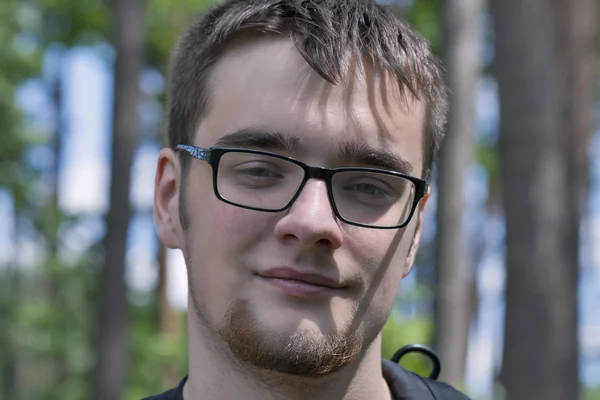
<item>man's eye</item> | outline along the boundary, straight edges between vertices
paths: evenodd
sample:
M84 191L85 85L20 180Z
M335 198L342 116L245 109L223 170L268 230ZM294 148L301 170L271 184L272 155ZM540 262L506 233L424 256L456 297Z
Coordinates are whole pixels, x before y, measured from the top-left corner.
M389 196L389 192L377 186L372 184L362 183L357 183L359 184L347 185L345 188L346 190L372 196Z
M246 168L239 171L238 174L240 174L253 177L271 177L278 178L282 177L282 175L271 169L260 167L256 167L252 168Z

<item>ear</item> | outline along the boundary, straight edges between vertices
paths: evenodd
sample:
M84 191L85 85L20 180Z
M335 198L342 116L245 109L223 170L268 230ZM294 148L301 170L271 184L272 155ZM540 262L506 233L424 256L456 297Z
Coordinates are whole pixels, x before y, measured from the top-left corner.
M431 188L429 187L427 192L419 202L416 211L416 215L415 215L417 219L415 231L408 253L403 273L402 278L406 277L410 272L414 264L417 252L419 247L421 234L422 230L423 214L424 209L431 192Z
M160 152L158 157L154 190L154 206L153 211L156 228L159 238L166 247L173 249L182 248L183 238L179 215L180 173L180 166L178 158L174 151L168 148L163 148Z

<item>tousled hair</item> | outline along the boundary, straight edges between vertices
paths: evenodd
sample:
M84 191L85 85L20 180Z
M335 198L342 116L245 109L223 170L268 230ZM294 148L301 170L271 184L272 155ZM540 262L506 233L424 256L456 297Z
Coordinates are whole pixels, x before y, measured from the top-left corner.
M432 53L426 40L412 28L389 7L370 0L229 0L213 8L190 26L180 39L174 53L171 64L167 131L169 144L173 149L177 144L191 144L199 122L207 111L210 101L208 78L211 68L225 51L232 40L243 35L280 35L291 39L306 62L323 78L336 85L344 78L345 64L348 54L368 60L377 67L389 72L396 78L401 90L407 91L424 104L426 112L424 139L423 174L426 179L430 177L436 154L443 136L448 106L448 95L438 60ZM185 172L188 157L182 157L182 165Z

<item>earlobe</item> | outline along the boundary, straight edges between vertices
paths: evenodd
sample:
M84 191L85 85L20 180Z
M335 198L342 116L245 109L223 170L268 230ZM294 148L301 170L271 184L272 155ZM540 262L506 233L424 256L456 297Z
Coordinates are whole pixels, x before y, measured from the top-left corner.
M157 163L154 192L154 206L153 211L157 232L160 239L165 246L169 248L181 248L181 228L179 218L179 203L180 169L179 162L175 153L170 149L164 147L159 154Z
M425 194L421 199L419 202L418 206L418 210L422 213L429 198L431 193L431 186L429 186L427 187L427 191Z

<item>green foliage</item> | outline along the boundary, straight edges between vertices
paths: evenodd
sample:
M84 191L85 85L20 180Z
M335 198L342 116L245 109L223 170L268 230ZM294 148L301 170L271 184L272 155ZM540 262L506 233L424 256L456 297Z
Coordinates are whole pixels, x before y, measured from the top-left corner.
M600 387L596 388L586 388L582 390L583 394L583 399L581 400L600 400Z
M14 209L18 210L23 208L25 204L29 185L33 177L32 171L22 163L23 154L31 143L28 139L20 110L15 104L15 93L19 83L33 76L38 72L41 54L35 46L26 47L27 39L23 34L26 29L26 20L23 16L23 3L10 1L2 4L0 8L0 40L3 44L3 48L0 52L0 127L0 190L7 191L11 196ZM0 398L6 394L10 395L11 376L15 376L14 360L19 340L24 340L20 327L22 320L21 306L23 307L19 297L18 286L22 278L14 265L0 267L0 319L3 323L3 327L0 331L0 369L3 373L0 377Z
M130 338L131 364L129 380L124 399L137 400L166 390L161 379L164 369L169 368L174 371L177 381L172 383L174 387L187 373L188 368L187 345L187 330L183 327L185 323L185 313L181 315L182 336L161 336L156 323L156 308L153 304L145 306L132 306L131 311L132 322Z
M146 55L148 64L154 66L160 70L166 71L170 55L177 38L182 34L184 29L205 11L212 4L216 2L213 0L176 0L172 1L158 0L148 0L147 3L145 21L146 21L147 49Z
M402 347L409 344L428 344L433 331L432 323L430 319L424 318L415 318L404 321L402 317L392 315L388 319L382 331L382 357L388 359L392 357L394 353ZM428 376L431 370L431 364L427 358L421 355L413 354L408 354L399 361L403 367L422 376Z
M94 0L79 0L75 1L63 0L39 0L36 10L41 14L39 18L43 22L39 25L41 29L38 33L43 43L59 42L68 47L83 44L91 44L106 40L112 17L109 12L109 2Z
M95 284L95 275L87 264L67 266L57 260L48 259L46 267L21 277L19 301L13 304L15 309L11 332L13 345L23 364L28 366L23 371L25 382L33 382L25 387L24 398L39 399L58 399L73 400L85 398L88 391L88 373L93 361L93 348L90 338L93 334L93 325L91 320L94 308L93 291ZM60 285L54 288L47 286L50 273ZM51 298L49 291L54 291Z
M439 18L439 10L441 6L439 0L415 0L412 4L406 11L404 15L414 28L424 36L430 43L434 52L439 55L441 52L441 32Z
M20 43L24 40L20 34L26 27L23 18L18 18L21 8L17 2L10 2L0 8L0 42L5 44L0 54L0 127L0 175L0 188L7 188L13 196L15 203L20 204L24 202L26 183L30 181L32 172L22 166L21 159L24 152L31 143L22 120L22 114L15 104L15 92L18 84L33 76L38 72L41 58L41 52L34 50L25 50L20 47Z

